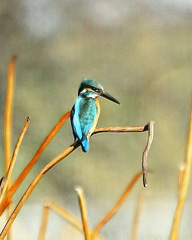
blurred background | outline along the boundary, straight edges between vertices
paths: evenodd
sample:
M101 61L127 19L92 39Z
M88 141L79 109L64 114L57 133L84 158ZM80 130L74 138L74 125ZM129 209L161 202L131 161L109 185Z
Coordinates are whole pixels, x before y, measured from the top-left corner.
M96 1L52 0L12 0L0 2L0 47L1 51L0 66L0 98L1 102L0 115L0 149L0 176L4 175L4 130L4 110L6 91L8 62L13 53L18 56L14 97L13 122L13 148L28 115L31 117L31 123L20 150L14 172L14 181L33 156L43 140L62 115L71 109L77 94L78 87L84 77L93 79L101 83L109 93L120 101L122 105L117 105L105 99L100 99L101 113L98 126L134 126L143 125L151 120L155 121L155 131L154 140L149 156L149 167L152 172L148 177L148 186L145 190L145 197L139 227L139 239L168 239L177 201L178 187L178 168L185 158L191 100L192 52L192 1L167 0L159 1L121 0L117 1L101 0ZM134 175L141 170L141 158L147 139L147 133L110 134L99 134L90 139L90 152L84 154L79 148L44 176L22 209L13 225L14 239L37 239L40 226L44 200L49 199L54 200L80 219L80 213L76 194L74 190L76 186L81 186L85 192L90 228L94 227L114 205ZM120 240L130 239L132 222L139 195L143 187L140 179L125 204L100 233L105 239ZM67 121L43 154L14 197L16 203L21 195L43 166L73 142L70 122ZM46 239L84 239L81 235L63 219L51 212ZM191 205L192 191L190 187L181 222L180 239L192 239L192 229L188 227L192 220L192 209Z

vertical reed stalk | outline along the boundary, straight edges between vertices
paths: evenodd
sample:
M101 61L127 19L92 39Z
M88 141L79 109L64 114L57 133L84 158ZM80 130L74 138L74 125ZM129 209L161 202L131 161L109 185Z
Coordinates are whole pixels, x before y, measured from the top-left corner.
M49 207L47 206L45 206L43 210L43 213L42 222L39 234L38 240L44 240L45 238L46 231L47 227L49 212Z
M189 130L187 147L186 154L185 166L185 170L182 177L181 189L180 190L178 202L175 213L170 236L170 240L178 240L179 236L179 230L181 219L184 203L186 198L190 180L191 169L192 165L192 110L191 108L190 121Z
M78 187L78 188L75 189L78 195L79 202L81 213L82 222L84 234L85 240L89 240L91 239L90 236L88 224L87 212L86 207L85 199L84 194L82 189Z
M7 91L6 99L5 114L5 129L4 133L5 155L5 174L7 174L7 173L11 158L11 153L12 133L12 110L13 100L14 80L15 70L16 56L13 56L10 61L9 63L8 70ZM10 200L10 203L8 207L8 217L9 217L12 211L12 204ZM11 176L10 176L7 184L8 188L11 186ZM12 235L10 230L8 236L8 240L10 240L12 239Z
M126 189L122 195L119 199L116 204L109 212L97 225L94 229L91 234L91 239L95 239L94 238L103 227L115 214L122 205L131 191L137 181L142 174L142 172L138 172L131 181Z

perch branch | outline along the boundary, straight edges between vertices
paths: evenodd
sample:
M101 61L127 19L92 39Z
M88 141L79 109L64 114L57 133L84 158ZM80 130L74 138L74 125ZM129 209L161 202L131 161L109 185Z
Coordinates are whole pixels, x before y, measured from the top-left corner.
M86 207L85 199L83 191L80 187L79 187L75 189L78 195L79 204L81 212L81 216L82 220L83 229L85 240L90 240L90 236L88 224L87 212Z
M26 176L37 161L40 156L44 150L45 148L61 127L69 116L70 116L70 112L68 112L63 116L61 118L52 130L45 139L30 162L28 164L14 183L3 200L0 206L0 216L9 204L9 200L13 195L18 188L21 183L25 178ZM125 127L107 127L97 128L92 135L99 133L110 132L114 132L118 133L123 132L141 132L148 131L150 123L147 123L149 124L143 126ZM145 157L149 154L146 155L146 151L149 151L149 147L145 149ZM151 134L153 133L153 129L152 128ZM152 142L152 137L151 140Z
M116 133L131 132L141 132L148 131L148 124L144 126L135 126L119 127L104 127L96 128L92 135L99 133L103 133L107 132Z
M142 163L143 179L143 183L144 187L147 187L147 164L148 156L151 144L152 144L153 138L154 126L154 122L152 121L150 121L147 125L143 126L125 127L106 127L98 128L94 131L92 135L97 134L95 133L113 132L117 133L128 132L141 132L148 131L148 139L147 144L144 150L142 157Z
M24 203L28 198L31 193L39 181L47 171L49 171L52 167L63 159L76 149L76 148L80 146L79 142L75 142L75 143L66 149L60 154L53 159L43 168L32 182L20 200L18 204L11 215L3 229L0 235L0 240L4 239L4 238L13 222L20 210ZM121 132L129 132L131 128L131 132L142 132L141 127L123 127L118 129ZM117 129L116 127L112 127L110 128L104 128L96 129L94 133L94 134L102 132L117 132ZM2 202L1 206L4 202L4 204L2 208L0 205L0 209L3 209L4 206L5 209L6 205L5 202L7 198L7 195ZM143 131L147 131L148 129L148 125L142 127ZM65 115L68 117L69 112Z
M122 205L131 191L137 181L142 174L142 172L140 172L136 174L124 192L116 204L109 212L97 225L94 229L91 234L91 239L95 239L94 238L98 233L103 226L112 218Z

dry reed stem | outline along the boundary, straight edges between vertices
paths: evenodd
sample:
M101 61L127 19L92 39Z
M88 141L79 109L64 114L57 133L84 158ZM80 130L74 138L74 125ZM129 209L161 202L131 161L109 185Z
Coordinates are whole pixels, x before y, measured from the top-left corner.
M142 174L142 172L138 172L140 173L137 173L129 184L128 186L116 204L109 212L98 224L94 229L91 234L91 239L95 239L94 238L105 224L112 218L122 205L128 196L135 184L139 178Z
M4 187L7 181L7 178L6 177L2 177L0 180L0 195L2 191L2 190Z
M9 200L13 195L26 176L37 161L40 156L44 150L51 140L55 135L70 115L70 111L65 114L61 118L52 130L45 139L37 151L34 156L25 168L17 179L13 184L9 190L6 196L0 205L0 216L8 205L9 204ZM147 123L149 124L143 126L125 127L104 127L95 129L94 133L92 135L99 133L110 132L114 132L118 133L125 132L142 132L149 131L149 127L150 123ZM149 151L149 148L145 148L145 150ZM150 142L148 141L147 145ZM150 132L153 133L153 131Z
M38 238L38 240L44 240L45 238L46 231L47 227L49 212L49 208L48 206L44 206L43 213L42 222Z
M184 204L187 194L189 184L190 180L191 169L192 165L192 110L191 108L190 119L189 130L187 147L186 154L185 166L185 170L183 176L180 192L178 201L174 217L172 227L170 236L170 240L178 240L179 230L180 223L181 219L182 212Z
M66 114L62 116L54 127L45 139L31 160L24 169L8 191L7 194L0 205L0 216L8 205L9 203L9 201L20 185L32 168L35 164L46 147L50 142L62 126L65 122L68 117L69 119L70 113L71 112L67 112Z
M30 120L30 118L28 117L21 132L16 144L11 160L9 166L6 176L7 181L6 182L4 187L0 196L0 202L1 202L4 196L4 194L7 188L9 180L12 174L13 170L16 160L18 153L20 147L25 134L29 126Z
M79 187L75 189L78 195L79 204L81 213L81 216L83 228L84 236L85 240L90 240L90 238L91 240L89 231L88 220L86 206L85 199L83 191L80 187Z
M183 178L185 171L185 165L183 164L181 164L179 168L178 181L178 197L180 194L181 188L183 180Z
M142 156L142 163L143 179L143 183L144 187L147 187L147 163L149 151L153 140L154 127L154 123L155 122L151 121L146 125L142 126L126 127L105 127L96 129L92 135L96 134L94 133L112 132L118 133L125 132L141 132L148 131L148 140Z
M60 154L53 159L43 168L32 182L24 194L15 208L7 222L2 231L0 235L0 240L4 239L4 238L21 208L37 184L44 174L52 168L52 167L63 159L76 149L76 148L80 146L79 142L78 141L76 142L66 149ZM129 129L131 129L131 132L137 132L138 128L140 133L141 127L124 127L118 131L129 132ZM11 193L13 194L10 188L9 195L7 194L0 206L1 212L7 205L7 201ZM115 126L110 128L106 128L109 129L105 131L103 127L101 132L101 129L96 129L94 133L94 134L102 132L114 132L113 130L117 131ZM49 144L45 140L46 144L42 144L41 146L43 145L43 150L40 148L41 150L40 152L41 154L45 147L45 145ZM148 130L148 125L142 127L144 132ZM58 127L57 125L59 124L61 125L60 120L56 125L53 130ZM64 115L66 119L70 113L69 111L68 113ZM27 174L27 173L23 171L22 174ZM30 171L29 170L25 168L28 173ZM31 161L30 163L26 166L30 165ZM53 136L53 132L52 130L52 134ZM17 184L16 187L18 188ZM20 176L22 175L21 173Z
M65 219L78 230L82 232L83 232L82 223L69 213L68 211L61 207L59 205L52 201L47 201L44 206L44 209L47 208L50 210L54 211L58 214L60 215ZM48 216L46 212L44 211L43 210L42 224L40 230L40 232L39 236L41 235L38 240L44 240L45 236L45 233L47 224L47 220ZM96 240L105 240L102 237L98 236L96 236Z
M17 56L13 56L10 60L8 68L8 72L7 89L6 101L5 110L5 128L4 132L5 156L5 174L7 173L9 165L11 158L11 153L12 133L12 111L13 99L14 81L15 65ZM12 211L12 201L10 201L10 203L8 207L8 217L9 217ZM11 185L11 174L7 182L8 189ZM12 232L9 232L8 236L8 240L11 240L12 238Z
M148 124L148 139L147 144L142 156L142 163L143 179L143 183L144 187L147 187L147 163L149 151L153 140L154 126L154 122L152 121L151 120Z
M133 240L137 240L138 238L138 231L139 221L141 213L142 207L143 207L144 199L144 189L142 189L139 195L139 196L136 207L135 211L135 215L134 215L132 228L131 233L131 238L129 239Z
M104 133L108 132L112 133L116 133L131 132L141 132L148 131L148 123L147 125L141 126L133 126L117 127L104 127L96 128L92 135L96 134L97 133Z
M76 142L74 144L66 149L60 154L53 159L43 168L41 170L29 186L28 188L21 198L11 215L3 229L0 235L0 240L4 239L12 224L19 212L21 208L37 184L46 172L50 170L53 166L59 162L64 158L67 156L79 146L79 144L80 143Z
M11 135L12 117L12 112L13 98L14 80L14 73L16 60L16 56L13 56L10 61L9 63L8 70L7 90L6 98L5 113L5 130L4 134L5 140L5 171L7 172L9 165L11 157Z

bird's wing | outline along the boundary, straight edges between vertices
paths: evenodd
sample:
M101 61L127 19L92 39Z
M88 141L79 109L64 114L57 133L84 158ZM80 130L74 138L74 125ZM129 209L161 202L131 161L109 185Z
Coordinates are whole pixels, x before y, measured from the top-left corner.
M79 115L80 107L82 99L81 98L77 98L74 105L72 109L71 122L73 130L74 136L78 138L79 140L82 139L82 132L80 122Z
M91 99L84 99L81 105L81 109L80 114L79 116L82 133L84 139L88 137L89 139L91 131L94 131L95 125L96 127L95 121L97 114L97 107L95 103L95 100L90 98Z

